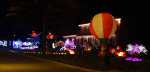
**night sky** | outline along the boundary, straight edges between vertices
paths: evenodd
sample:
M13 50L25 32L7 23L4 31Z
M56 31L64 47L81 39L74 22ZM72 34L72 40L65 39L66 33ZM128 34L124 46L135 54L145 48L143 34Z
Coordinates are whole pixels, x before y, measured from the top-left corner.
M74 34L78 32L78 28L77 25L83 23L89 22L92 17L96 14L103 11L107 11L111 13L113 13L111 14L116 17L120 17L124 20L121 26L120 35L122 40L126 39L130 39L137 40L135 39L146 40L149 36L147 31L148 27L147 24L149 23L148 18L146 21L144 16L148 16L148 8L147 4L144 4L147 2L141 2L139 3L134 1L124 0L125 1L119 0L71 0L47 0L47 2L40 2L43 0L0 0L0 11L1 9L0 16L0 20L1 26L0 30L1 34L4 33L27 33L31 31L31 30L42 31L42 25L43 23L47 24L46 26L47 30L57 34L63 34L61 35L70 34ZM8 9L12 6L16 6L17 7L15 11L16 15L12 16L5 16L9 13ZM143 4L145 5L140 5ZM140 28L142 27L143 29Z

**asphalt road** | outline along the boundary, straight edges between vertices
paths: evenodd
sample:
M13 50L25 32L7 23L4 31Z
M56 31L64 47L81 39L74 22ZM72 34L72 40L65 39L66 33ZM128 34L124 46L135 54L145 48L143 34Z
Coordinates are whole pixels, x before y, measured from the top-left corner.
M57 58L62 60L56 60L52 57L53 58L45 58L29 55L22 55L6 54L8 53L2 54L0 52L0 72L149 72L149 67L150 63L149 59L145 59L145 61L140 63L131 63L127 62L123 63L118 62L119 64L114 64L110 66L111 68L115 66L116 65L117 65L117 68L115 68L108 70L102 70L100 69L98 70L94 68L87 68L81 65L77 65L75 64L74 66L75 61L78 64L78 62L79 61L74 58L71 59ZM85 63L88 62L88 61L84 60L86 62L80 61L80 62L86 65ZM91 64L90 63L90 61L89 63L89 65L95 66ZM68 63L69 60L71 60L71 65L70 62ZM89 60L91 61L93 60ZM95 63L94 61L93 63ZM66 61L68 62L65 62Z
M15 55L10 55L2 54L4 55L0 55L0 72L102 72L104 71L99 71L83 68L79 67L66 64L62 63L49 60L40 58L32 57L26 56L28 57ZM115 71L108 71L111 72L117 72Z

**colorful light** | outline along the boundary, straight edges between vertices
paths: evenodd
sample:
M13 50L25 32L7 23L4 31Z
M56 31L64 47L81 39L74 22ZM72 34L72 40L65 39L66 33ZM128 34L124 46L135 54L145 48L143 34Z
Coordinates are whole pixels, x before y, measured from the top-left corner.
M29 50L35 49L40 47L36 44L39 44L35 42L36 43L32 42L23 42L19 40L17 41L13 41L13 48L24 49L31 49Z
M117 46L117 50L120 51L122 48L119 46Z
M74 39L69 40L71 39L67 39L65 42L64 46L65 48L74 49L76 47L74 43Z
M23 49L21 50L26 49L32 50L39 47L37 46L34 46L30 47L20 47L20 49Z
M74 39L66 39L66 40L63 47L59 49L61 50L59 51L68 51L70 55L71 54L75 54L75 51L74 50L76 47L74 43Z
M145 48L146 47L141 44L128 44L127 46L127 50L125 50L129 52L128 53L132 56L130 57L125 58L125 60L133 62L139 62L143 61L143 59L137 56L141 54L141 53L145 53L143 54L147 55L148 50Z
M72 50L68 50L71 55L72 53L72 55L76 53Z
M7 41L3 40L1 41L0 42L0 46L7 46Z
M133 62L140 62L144 60L142 58L132 57L127 57L125 60Z
M53 39L54 37L54 35L49 32L47 36L47 39Z
M27 46L29 46L33 44L30 42L23 42L22 45Z
M37 35L38 34L34 31L32 31L32 37L36 37Z
M52 43L52 48L55 49L56 48L55 43Z
M120 57L125 57L126 53L124 52L119 52L116 54Z
M113 48L109 51L113 54L114 54L116 50Z
M13 48L20 48L22 45L22 41L18 40L19 41L13 41Z
M136 45L128 44L127 47L128 47L126 51L128 51L128 52L130 55L143 53L146 54L147 54L148 50L144 47L146 46L135 44Z

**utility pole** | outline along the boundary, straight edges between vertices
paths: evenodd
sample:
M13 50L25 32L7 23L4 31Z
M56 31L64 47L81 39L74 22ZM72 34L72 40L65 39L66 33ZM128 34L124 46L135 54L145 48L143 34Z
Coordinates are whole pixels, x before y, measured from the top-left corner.
M40 14L42 15L40 15L42 27L42 34L41 38L42 36L41 41L41 50L43 53L44 54L45 54L46 48L46 33L47 29L48 17L48 0L39 0L40 6Z

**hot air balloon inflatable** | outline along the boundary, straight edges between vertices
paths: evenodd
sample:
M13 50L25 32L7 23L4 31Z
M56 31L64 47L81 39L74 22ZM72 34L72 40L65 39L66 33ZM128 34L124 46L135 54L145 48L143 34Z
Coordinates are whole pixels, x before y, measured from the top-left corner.
M113 20L113 16L109 13L105 12L104 13L100 13L95 15L91 21L90 25L90 29L89 27L91 34L93 34L96 38L100 38L98 39L102 38L109 39L114 31L116 30L116 25L117 27L116 23L117 24L115 20Z
M100 40L101 47L100 51L101 49L100 55L104 55L105 52L106 54L105 50L107 49L108 41L115 33L115 32L117 29L117 22L116 22L111 14L107 12L101 12L103 13L99 13L94 16L91 21L89 29L91 34L95 36L96 38Z
M108 57L109 53L109 46L108 48L109 39L114 35L116 30L117 30L117 22L116 22L111 14L107 12L101 12L103 13L99 13L94 16L91 21L89 29L91 34L94 35L98 40L99 38L100 44L100 50L98 55L103 57L104 59L104 61L108 61L107 55Z

